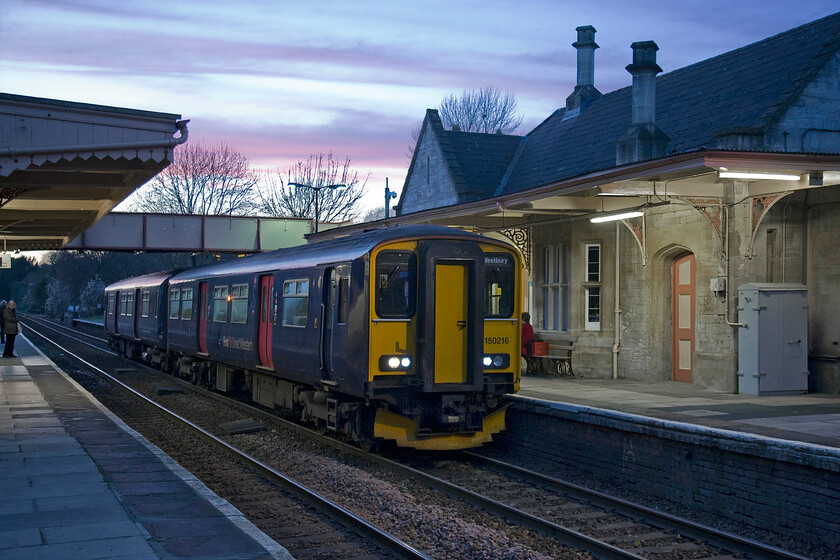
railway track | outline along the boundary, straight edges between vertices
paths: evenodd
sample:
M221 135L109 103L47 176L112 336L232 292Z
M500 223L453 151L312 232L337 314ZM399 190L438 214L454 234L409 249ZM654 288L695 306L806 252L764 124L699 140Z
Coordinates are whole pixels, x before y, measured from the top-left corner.
M475 454L408 456L396 462L329 439L335 457L346 463L348 457L354 457L353 466L365 469L375 480L403 480L393 484L421 486L438 490L434 503L442 503L442 495L449 496L508 524L512 523L542 537L531 539L535 550L550 550L543 557L559 557L551 549L539 544L547 539L579 551L586 551L594 558L710 558L743 558L800 560L804 557L633 504L613 497ZM248 407L250 414L264 424L280 422L275 416ZM257 451L263 445L253 437L240 439L236 444ZM312 434L308 429L296 426L288 428L299 434ZM469 558L455 555L435 557Z
M129 424L171 455L192 472L201 472L200 478L214 490L225 488L234 477L238 488L221 493L229 495L233 492L239 496L233 504L253 520L260 517L256 510L270 510L272 524L256 524L299 559L356 558L388 558L412 560L430 560L428 556L321 494L277 471L258 459L243 452L217 436L131 387L113 375L77 355L31 326L33 318L26 318L27 332L52 345L66 357L78 362L84 369L109 382L111 390L106 394L97 390L96 395ZM107 350L85 341L88 346L110 354ZM175 447L181 450L173 454ZM57 332L57 327L48 327Z

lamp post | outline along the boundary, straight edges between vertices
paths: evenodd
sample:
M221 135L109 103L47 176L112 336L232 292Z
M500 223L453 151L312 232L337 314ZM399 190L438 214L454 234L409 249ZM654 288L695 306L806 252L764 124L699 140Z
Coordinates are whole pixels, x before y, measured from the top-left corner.
M287 185L297 187L302 187L312 189L315 193L315 219L314 232L318 233L319 211L319 194L321 190L326 188L334 190L334 189L346 187L344 184L324 185L310 185L299 183L291 182Z
M386 178L385 197L385 219L389 218L390 210L390 199L397 197L397 193L389 190L388 183L388 178Z

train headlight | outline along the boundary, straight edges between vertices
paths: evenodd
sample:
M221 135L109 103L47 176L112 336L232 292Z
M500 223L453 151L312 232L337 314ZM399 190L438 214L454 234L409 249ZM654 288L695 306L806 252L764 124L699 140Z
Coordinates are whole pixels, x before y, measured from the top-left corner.
M380 357L378 361L379 369L380 371L389 372L405 371L411 368L412 364L412 359L410 356L402 355L386 355Z
M492 354L490 355L484 355L483 360L483 365L485 369L505 369L509 367L511 362L509 354Z

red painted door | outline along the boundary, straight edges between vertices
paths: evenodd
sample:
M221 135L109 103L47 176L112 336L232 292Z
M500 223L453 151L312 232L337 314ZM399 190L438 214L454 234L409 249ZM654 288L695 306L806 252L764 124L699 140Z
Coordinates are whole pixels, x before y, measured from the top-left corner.
M134 316L134 337L139 339L140 337L139 329L141 313L141 308L142 304L141 299L141 293L139 289L135 289L133 308Z
M200 297L198 319L198 343L200 352L204 354L208 354L207 345L207 330L208 308L208 286L207 282L201 282L199 286L199 291Z
M688 254L676 260L672 268L673 340L672 353L673 357L672 380L680 382L693 383L692 366L695 338L695 259L693 254Z
M113 327L115 335L120 333L119 326L119 319L121 312L123 312L122 298L125 296L119 291L114 292L115 301L114 314L113 320L114 322Z
M273 275L265 275L260 278L260 304L259 325L258 340L260 364L265 367L273 369L272 347L271 343L272 337L271 309L274 298L273 283Z

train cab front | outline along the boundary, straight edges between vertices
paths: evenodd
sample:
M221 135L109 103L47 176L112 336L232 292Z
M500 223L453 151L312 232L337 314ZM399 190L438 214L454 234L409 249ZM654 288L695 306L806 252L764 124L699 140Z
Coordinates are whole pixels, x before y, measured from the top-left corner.
M371 281L375 282L371 308L371 385L388 405L377 410L374 422L374 437L395 441L398 446L430 450L454 450L480 446L505 428L505 407L502 403L503 394L515 391L518 385L519 363L517 256L515 252L470 241L441 239L387 246L373 255Z

